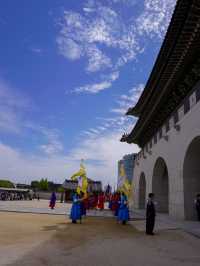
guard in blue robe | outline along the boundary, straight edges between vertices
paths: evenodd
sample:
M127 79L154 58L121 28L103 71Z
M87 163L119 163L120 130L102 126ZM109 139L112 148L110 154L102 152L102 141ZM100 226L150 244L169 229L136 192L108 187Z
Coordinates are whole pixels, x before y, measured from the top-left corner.
M129 219L128 201L126 195L122 192L120 199L120 201L118 213L118 221L125 225Z
M56 193L54 192L52 192L50 200L49 207L52 209L54 209L56 202Z
M79 221L80 219L80 224L81 222L82 215L81 212L81 208L80 199L78 195L77 194L76 192L73 197L73 203L71 209L70 219L72 220L72 223L76 223L78 219Z

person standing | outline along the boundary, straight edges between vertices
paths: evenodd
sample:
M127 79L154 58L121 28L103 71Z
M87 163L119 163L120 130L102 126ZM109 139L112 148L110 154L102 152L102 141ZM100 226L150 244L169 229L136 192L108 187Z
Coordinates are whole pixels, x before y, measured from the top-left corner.
M80 224L82 219L81 206L81 200L76 192L73 196L73 201L71 209L70 218L73 221L71 222L76 224L78 219L79 221L80 219Z
M195 205L196 208L198 221L200 221L200 194L199 192L196 196Z
M155 223L155 219L156 213L154 199L154 193L149 193L149 197L147 202L146 211L146 234L149 235L154 235L154 231L153 233Z
M98 207L100 210L104 210L104 205L105 199L104 194L105 193L101 192L98 198Z
M119 222L120 222L124 225L126 224L129 219L129 215L128 202L127 197L123 191L121 194L119 205L118 214L118 216L117 217Z
M56 193L54 192L52 192L50 200L49 207L53 210L55 206L56 202Z

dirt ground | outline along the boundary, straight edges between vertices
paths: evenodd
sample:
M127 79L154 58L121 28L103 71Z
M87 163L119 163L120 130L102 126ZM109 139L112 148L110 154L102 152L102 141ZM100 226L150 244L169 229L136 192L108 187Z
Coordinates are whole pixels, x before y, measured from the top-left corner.
M156 265L169 266L200 265L200 255L199 251L200 243L200 239L194 237L181 231L172 230L168 231L162 231L154 236L147 236L143 233L137 231L133 226L129 225L124 226L117 224L115 220L111 218L85 218L82 224L71 224L69 220L64 216L60 215L53 215L23 214L0 212L0 265L21 266L41 266L46 265L53 266L58 266L62 265L69 266L117 266L147 266Z

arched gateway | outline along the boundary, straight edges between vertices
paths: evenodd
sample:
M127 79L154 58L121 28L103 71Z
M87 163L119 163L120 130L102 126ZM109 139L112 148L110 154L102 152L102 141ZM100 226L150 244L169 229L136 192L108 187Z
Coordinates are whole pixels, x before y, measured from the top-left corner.
M164 160L160 157L161 158L158 158L155 164L153 172L152 185L152 190L154 194L155 192L155 198L158 205L157 204L157 209L159 212L163 212L168 213L169 209L169 191L168 176L168 172L166 164Z
M145 175L143 172L140 177L139 184L139 207L140 209L144 209L145 208L146 196L146 182Z
M194 204L194 199L197 193L200 193L200 136L194 139L189 146L185 156L183 168L183 172L184 192L184 201L185 219L194 220L196 220L196 212Z

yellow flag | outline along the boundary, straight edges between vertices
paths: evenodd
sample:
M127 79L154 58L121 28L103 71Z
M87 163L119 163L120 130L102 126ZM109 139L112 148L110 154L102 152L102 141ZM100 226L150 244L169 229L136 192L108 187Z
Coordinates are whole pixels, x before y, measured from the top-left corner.
M124 165L122 164L121 163L120 170L120 181L118 185L119 185L119 189L120 191L125 193L125 194L128 198L130 195L131 189L131 185L127 178L125 171Z
M80 168L79 171L72 175L71 178L73 180L78 180L77 194L78 193L79 195L81 191L82 192L86 195L88 186L88 179L87 179L85 166L83 164L83 160L81 160Z
M125 170L124 167L124 166L125 165L121 164L120 169L120 177L124 177L125 179L126 175Z

